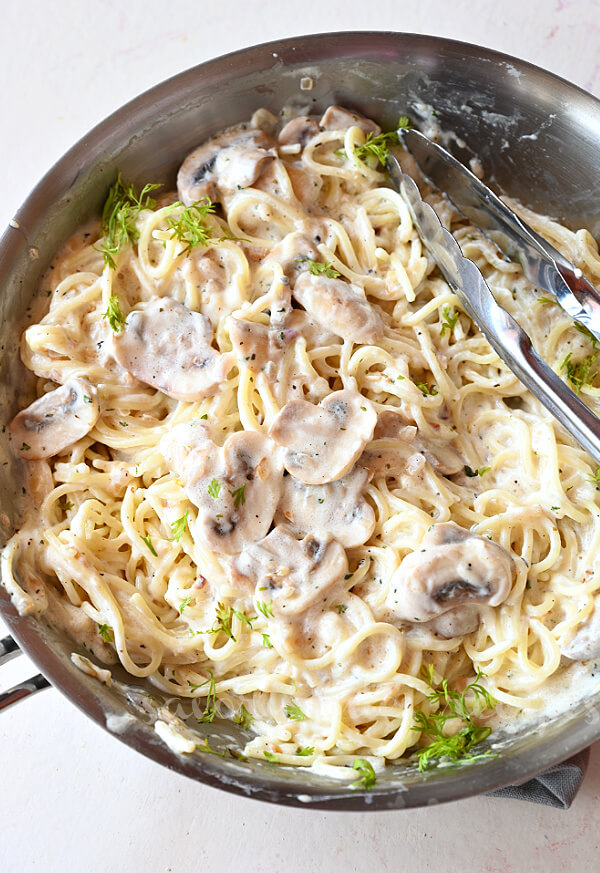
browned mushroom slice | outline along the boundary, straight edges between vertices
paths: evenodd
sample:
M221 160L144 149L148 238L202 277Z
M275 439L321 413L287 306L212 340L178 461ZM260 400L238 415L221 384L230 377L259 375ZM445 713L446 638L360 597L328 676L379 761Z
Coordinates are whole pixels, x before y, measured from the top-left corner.
M339 279L304 272L296 281L293 293L295 298L314 319L346 340L359 343L377 343L383 336L383 323L380 315L368 301L362 289Z
M571 641L561 649L561 654L572 660L586 660L600 657L600 597L596 597L595 602L594 609L587 621L582 624L575 634Z
M308 116L300 116L294 118L285 125L280 132L278 138L278 142L280 146L298 145L302 148L315 136L321 131L317 120Z
M265 168L275 157L275 153L270 150L275 143L268 134L261 130L239 127L228 130L197 147L185 160L178 171L177 184L179 196L187 206L206 197L215 200L219 193L233 193L240 188L247 188L257 180Z
M375 527L375 515L372 508L363 497L363 491L370 477L366 470L356 467L336 482L323 485L306 485L292 476L287 476L284 480L283 493L275 518L276 522L288 522L296 532L303 535L309 532L316 533L328 533L346 548L357 546L367 541Z
M420 548L405 558L392 578L388 606L399 618L417 622L427 622L463 604L483 604L494 606L501 604L509 594L514 576L514 563L509 553L503 548L484 537L473 534L452 522L433 525L423 538Z
M174 398L189 401L197 400L210 395L221 385L233 365L233 355L220 353L211 347L212 329L209 319L199 313L190 310L182 304L170 298L153 297L142 309L130 311L123 331L113 336L113 355L122 367L140 381Z
M320 121L320 127L329 130L345 130L352 126L357 126L361 128L365 134L371 133L374 135L381 133L381 128L373 121L359 114L336 105L331 105L325 112Z
M99 416L99 408L96 390L86 379L76 377L68 381L62 386L40 397L28 407L17 414L10 425L10 432L14 449L21 457L28 459L42 459L55 455L87 434L94 426Z
M376 422L376 414L370 402L354 390L344 390L331 393L316 406L304 400L294 400L284 406L272 423L270 433L275 442L286 449L283 462L288 472L306 484L322 484L340 479L349 471L371 438Z
M271 524L275 510L280 498L283 478L282 466L271 440L257 432L241 431L229 436L221 448L211 440L209 428L198 421L179 425L161 439L160 449L166 461L182 480L188 497L198 509L198 523L201 540L214 552L232 555L265 536Z
M321 602L331 588L343 579L348 570L347 558L343 547L328 535L315 536L309 535L300 541L285 527L277 526L267 537L245 549L233 562L232 569L234 576L248 579L256 585L256 600L266 602L272 601L273 616L291 616L303 613L316 603Z
M400 472L415 465L411 462L417 452L422 454L432 467L440 474L446 476L454 475L464 469L464 459L451 444L440 439L424 438L419 430L407 420L400 410L389 409L379 413L378 420L373 436L374 440L397 440L397 445L393 447L387 446L378 448L373 446L366 450L360 460L361 465L376 473Z

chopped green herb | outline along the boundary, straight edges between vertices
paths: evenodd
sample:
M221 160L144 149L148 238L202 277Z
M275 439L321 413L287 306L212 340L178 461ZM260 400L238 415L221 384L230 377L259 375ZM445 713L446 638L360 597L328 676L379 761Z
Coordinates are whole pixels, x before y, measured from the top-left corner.
M92 403L92 398L88 395L83 395L83 399L85 403Z
M142 541L144 542L152 554L156 557L158 557L158 554L155 549L152 543L150 535L149 535L145 537L141 536Z
M591 354L578 363L573 363L571 359L573 353L569 353L565 358L561 365L561 371L566 370L567 378L571 383L577 394L585 385L592 384L597 373L591 371L598 358L596 353Z
M73 503L69 501L64 497L60 497L62 498L58 502L58 506L62 511L66 512L73 508Z
M272 606L272 600L268 604L263 601L257 601L256 604L258 610L265 618L274 617Z
M103 623L105 624L98 624L99 633L102 638L105 642L112 642L114 639L113 629L110 625Z
M208 197L203 200L199 201L183 208L179 215L168 217L167 224L171 232L170 238L187 243L183 253L187 253L199 245L206 246L212 238L212 229L204 222L207 214L215 212L215 207ZM179 201L173 204L173 209L183 206L183 202Z
M440 336L443 337L447 331L450 335L452 333L458 321L459 313L452 311L449 307L445 306L442 310L442 327Z
M170 524L172 536L168 538L171 541L179 541L184 533L187 526L188 520L189 510L186 510L185 514L181 517L175 521Z
M135 222L140 212L144 209L154 209L156 205L155 201L147 195L152 191L162 186L155 184L145 185L138 197L132 184L123 181L120 172L117 179L111 187L103 209L102 220L102 230L104 237L101 250L106 265L113 269L116 269L115 256L125 245L136 242L139 238L139 233Z
M103 314L103 318L107 319L111 328L114 333L120 333L124 328L126 319L120 307L119 298L115 295L111 295L109 299L106 311Z
M545 297L541 297L537 298L537 303L541 304L542 305L558 305L556 300Z
M336 607L337 613L342 614L346 612L348 608L346 604L338 604Z
M589 479L593 484L600 485L600 465L596 470L595 474L592 474L589 478Z
M399 129L407 129L412 126L410 121L407 116L401 116L398 122L397 129L386 133L382 133L376 136L371 133L367 134L366 141L361 145L354 146L354 157L363 162L369 159L375 159L384 167L389 153L389 149L391 145L397 145L399 141L397 131ZM342 148L339 153L342 154L346 152Z
M358 789L359 787L369 791L376 783L376 776L372 764L364 758L356 758L353 764L353 769L357 770L360 774L360 778L353 782L351 787Z
M285 706L285 711L288 718L292 720L298 721L302 721L306 720L307 716L305 714L295 702L294 702Z
M211 748L207 740L205 740L204 744L196 744L196 750L198 751L216 755L221 757L225 757L225 752L220 752Z
M277 763L279 759L276 755L270 752L265 750L264 752L263 750L264 757L269 761L275 763Z
M467 477L472 477L482 476L486 473L490 471L491 468L488 466L483 466L474 470L474 469L467 465L464 466L464 471Z
M180 603L179 610L180 614L182 614L186 607L190 604L192 600L192 596L188 596Z
M323 263L306 257L296 258L296 262L306 262L308 265L310 273L315 276L324 275L329 278L336 278L340 276L340 273L335 269L331 263Z
M248 729L253 725L254 719L252 715L248 712L242 703L239 714L234 717L234 721L238 724L244 729Z
M208 684L208 690L206 698L206 703L204 712L202 716L197 717L198 722L205 723L212 723L217 712L217 708L216 687L213 673L208 669L209 679L195 687L200 688Z
M273 648L273 645L268 634L264 633L262 635L262 643L264 647L271 649Z
M199 418L202 420L208 420L208 415L209 414L205 413Z
M230 492L234 500L234 507L237 508L241 505L245 505L245 484L236 489L232 492Z
M315 748L311 746L306 747L302 747L298 746L296 750L296 755L306 757L313 755L315 752Z
M598 340L596 336L586 327L582 324L578 322L574 322L573 325L574 328L583 335L592 343L592 347L595 349L598 344Z
M558 506L554 506L550 507L551 511L556 512L554 511L559 511L560 507Z
M438 394L438 390L435 385L429 386L422 382L414 382L415 386L422 392L423 396L427 396L429 395L434 396Z
M419 761L419 770L425 770L431 761L446 758L456 761L463 759L473 760L477 758L495 756L491 751L480 754L472 754L471 749L489 736L492 728L476 725L472 715L480 714L486 709L493 709L497 702L479 682L483 675L479 670L474 681L469 684L462 693L450 688L447 680L443 680L440 688L433 688L433 668L430 664L427 673L429 683L432 687L432 692L427 699L435 704L441 704L441 710L431 715L426 715L421 711L416 711L413 729L432 739L431 743L415 753ZM465 726L453 736L447 736L444 732L444 726L449 719L460 719ZM468 699L470 695L474 699L471 705Z
M23 441L20 451L29 451L31 447L27 444L24 442Z
M208 493L211 498L217 499L220 493L222 486L220 482L215 478L213 478L210 483L208 487Z

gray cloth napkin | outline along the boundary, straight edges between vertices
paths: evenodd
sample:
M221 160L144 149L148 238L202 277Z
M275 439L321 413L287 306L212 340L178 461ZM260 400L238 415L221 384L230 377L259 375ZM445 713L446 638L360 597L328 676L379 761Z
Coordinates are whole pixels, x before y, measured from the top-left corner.
M488 796L513 798L550 806L562 809L568 809L571 805L582 784L589 762L590 750L587 748L563 762L554 766L544 773L521 784L508 786L489 793Z

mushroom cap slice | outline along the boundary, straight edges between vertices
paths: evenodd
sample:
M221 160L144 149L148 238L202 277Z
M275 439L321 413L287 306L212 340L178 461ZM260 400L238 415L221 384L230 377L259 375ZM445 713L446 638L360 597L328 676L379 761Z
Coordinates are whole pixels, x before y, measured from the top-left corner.
M596 658L600 656L600 597L596 597L594 608L590 616L579 628L572 639L568 644L561 648L561 654L572 660L586 660Z
M297 278L293 293L295 298L314 319L346 340L359 343L375 343L382 339L384 334L383 322L380 315L370 303L361 289L342 280L321 275L316 276L308 272L304 272Z
M376 413L371 403L355 390L344 390L331 393L316 406L304 400L295 400L286 404L274 419L269 432L276 443L286 449L283 458L283 463L288 472L305 484L320 485L340 479L350 470L372 436L376 421Z
M513 559L505 549L484 537L473 534L452 522L433 525L424 536L420 548L405 558L391 579L388 606L398 617L409 621L426 622L463 604L484 604L495 607L505 600L510 592L515 571Z
M320 131L319 123L316 119L309 116L299 116L292 119L283 127L278 136L278 142L280 146L299 145L304 148L310 139L317 135Z
M248 579L256 585L256 600L265 601L272 600L272 609L275 616L291 616L303 613L316 603L323 600L324 595L345 576L348 570L346 554L342 546L328 535L315 536L311 534L299 541L286 526L278 526L261 541L250 546L233 561L232 570L234 576Z
M284 352L285 332L262 323L236 317L231 315L227 321L231 342L239 364L247 367L256 373L266 370L273 370L280 361Z
M28 407L17 414L10 424L10 432L14 449L23 459L42 459L55 455L87 434L94 426L99 416L99 407L96 389L85 379L76 377L69 380L63 385L37 399Z
M374 135L381 133L381 128L373 121L357 113L336 105L330 105L321 118L320 123L320 127L328 130L345 130L352 126L357 126L361 128L365 134L371 133Z
M160 449L166 461L183 481L185 490L190 500L198 509L198 524L201 537L212 551L232 555L265 536L271 524L281 493L283 474L282 466L271 440L260 433L251 431L240 431L229 436L221 448L210 439L210 429L198 421L179 425L161 439Z
M309 532L316 534L328 533L346 548L358 546L367 541L375 529L375 512L362 495L365 486L370 478L369 472L356 466L340 480L324 485L306 485L293 476L285 476L282 496L275 518L276 522L288 522L296 532L303 535Z
M227 376L234 362L232 355L219 353L210 345L212 338L212 328L209 319L170 298L153 297L143 308L130 312L122 332L112 336L113 355L123 368L140 381L176 399L188 401L199 400L213 393Z
M236 127L224 132L199 146L185 159L179 170L177 178L177 187L180 198L186 205L190 205L206 197L215 200L220 192L234 192L239 188L246 188L253 184L258 178L267 164L274 160L276 153L267 151L274 145L273 139L264 130Z
M445 476L453 475L464 470L463 458L451 444L443 440L423 437L420 431L408 421L400 410L390 409L379 413L376 427L373 436L374 440L394 440L395 446L386 445L379 447L372 445L361 455L360 464L375 473L384 473L392 475L415 468L414 459L416 454L421 454L438 473Z

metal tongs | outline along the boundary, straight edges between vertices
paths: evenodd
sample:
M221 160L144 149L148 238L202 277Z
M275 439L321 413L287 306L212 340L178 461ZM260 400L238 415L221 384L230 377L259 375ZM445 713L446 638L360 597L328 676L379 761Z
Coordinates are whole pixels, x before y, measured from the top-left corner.
M415 182L402 171L396 157L388 155L387 167L392 183L406 202L421 238L464 308L499 356L531 392L593 458L600 466L600 421L580 399L536 352L529 337L511 315L498 304L476 265L464 257L456 240L441 224L433 208L423 201ZM449 198L456 208L512 258L519 260L528 279L551 294L570 316L581 323L600 341L600 294L573 265L522 221L476 177L445 150L417 131L401 130L399 135L426 177Z

